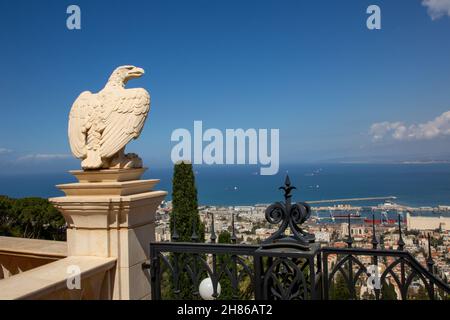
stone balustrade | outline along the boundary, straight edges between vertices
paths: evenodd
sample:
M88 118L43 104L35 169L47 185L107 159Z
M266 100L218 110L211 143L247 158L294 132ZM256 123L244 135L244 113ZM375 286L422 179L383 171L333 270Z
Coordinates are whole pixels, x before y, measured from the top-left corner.
M7 278L0 281L0 299L5 300L27 299L32 300L57 300L61 299L68 300L107 300L112 299L116 259L109 258L72 256L53 262ZM73 266L76 266L78 273L75 274L80 277L80 284L78 288L68 286L68 280L72 276Z
M60 241L53 241L33 239L6 237L0 237L0 279L8 278L12 276L41 266L64 258L67 256L67 243Z

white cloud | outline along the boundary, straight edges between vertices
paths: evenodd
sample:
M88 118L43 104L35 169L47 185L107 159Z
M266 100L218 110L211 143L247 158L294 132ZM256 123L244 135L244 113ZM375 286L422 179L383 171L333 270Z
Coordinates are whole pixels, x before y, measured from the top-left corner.
M447 111L434 119L425 123L407 125L402 122L386 122L374 123L371 127L369 132L375 142L390 138L400 141L411 140L427 140L445 136L450 136L450 111Z
M450 0L423 0L422 3L423 6L427 7L427 9L428 13L432 19L433 20L439 19L440 18L446 15L450 17Z
M12 151L12 150L5 148L0 148L0 155L7 154L11 153Z
M70 154L43 154L37 153L39 154L29 154L18 158L17 160L20 161L40 160L46 161L47 160L53 160L68 159L72 157Z

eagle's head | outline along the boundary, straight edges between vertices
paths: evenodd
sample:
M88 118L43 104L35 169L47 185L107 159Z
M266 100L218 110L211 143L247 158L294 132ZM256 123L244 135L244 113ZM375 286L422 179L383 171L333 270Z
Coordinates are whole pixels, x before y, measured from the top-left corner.
M145 72L144 69L135 66L129 65L124 65L126 66L121 66L115 69L111 75L108 81L108 84L111 84L115 86L117 85L123 87L130 79L137 78L141 77Z

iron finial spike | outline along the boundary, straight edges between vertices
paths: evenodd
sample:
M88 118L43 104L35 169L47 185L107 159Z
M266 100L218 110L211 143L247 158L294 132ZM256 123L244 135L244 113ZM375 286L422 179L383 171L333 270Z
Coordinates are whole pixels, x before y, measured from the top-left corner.
M428 268L431 273L434 273L434 267L433 269L434 263L434 261L432 257L431 244L431 233L428 233L428 253L427 264Z
M348 215L348 237L346 242L347 242L348 247L351 247L353 242L351 235L351 221L350 212Z
M176 229L176 216L175 211L172 210L173 224L173 231L171 236L172 240L173 241L177 241L179 238L179 236Z
M211 234L210 239L212 243L215 243L216 242L216 238L217 238L215 233L214 216L214 215L211 211L210 215L211 213Z
M291 184L290 180L289 175L286 175L285 182L286 187L289 187Z
M398 246L399 250L403 250L405 244L402 237L401 221L400 212L398 215L398 223L399 235Z
M232 230L231 241L232 243L236 243L237 239L235 232L235 228L234 213L232 213Z
M374 249L376 249L378 244L377 237L376 239L375 226L375 216L373 212L372 215L372 234L373 232L372 239L372 244Z
M279 188L279 189L284 191L285 202L290 204L292 195L291 192L293 190L297 188L293 186L291 186L291 182L289 177L290 176L286 175L284 186L280 187Z
M431 256L431 240L430 231L427 235L428 243L428 248L429 256Z

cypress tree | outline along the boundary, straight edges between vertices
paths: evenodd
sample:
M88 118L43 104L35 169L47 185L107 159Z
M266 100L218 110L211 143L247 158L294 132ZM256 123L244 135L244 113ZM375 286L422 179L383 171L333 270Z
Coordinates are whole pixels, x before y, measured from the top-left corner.
M338 272L335 276L335 281L331 284L330 289L330 296L332 300L348 300L352 297L350 297L350 293L348 287L344 278L340 272Z
M198 211L198 207L197 192L192 164L185 162L181 162L174 165L174 171L172 183L172 211L170 215L170 227L171 233L173 236L175 226L178 237L175 241L186 242L205 242L205 229L204 225L201 221ZM187 262L191 264L189 255L183 254L178 254L178 258L180 270L178 292L176 292L173 279L169 280L171 284L171 292L167 293L170 299L184 299L182 300L198 299L198 296L194 296L193 293L198 291L198 288L194 287L192 280L183 268L184 264ZM170 258L172 263L176 262L172 253ZM201 263L197 262L196 270L201 268ZM207 275L204 271L203 274L202 279Z
M233 297L233 288L230 280L226 274L224 273L222 277L219 281L221 285L221 294L219 297L220 300L231 300ZM225 230L220 233L218 238L218 242L222 244L231 244L231 234ZM219 266L226 265L231 266L231 259L230 255L227 254L223 255L219 255L217 261Z
M244 273L238 284L236 292L234 290L230 278L224 273L219 281L221 285L221 293L218 299L221 300L229 300L233 299L246 300L250 300L254 298L253 284L249 275ZM229 270L232 270L233 266L233 262L231 254L222 254L217 256L217 262L219 267L224 266L228 266ZM223 244L230 244L232 243L230 231L223 230L218 237L218 243ZM247 262L249 265L252 261L248 258L243 258L247 260L246 264ZM238 270L243 269L238 265Z
M397 300L397 294L396 294L394 285L389 282L385 281L382 286L381 289L381 299L384 300Z
M175 220L177 233L179 237L178 241L185 242L192 242L193 229L195 228L195 234L198 238L197 241L203 243L205 240L205 229L198 212L198 207L197 192L192 164L185 162L181 162L174 165L174 169L172 193L172 211L170 217L170 229L173 234L174 220Z

